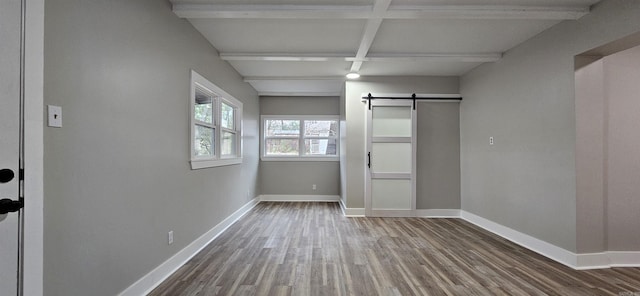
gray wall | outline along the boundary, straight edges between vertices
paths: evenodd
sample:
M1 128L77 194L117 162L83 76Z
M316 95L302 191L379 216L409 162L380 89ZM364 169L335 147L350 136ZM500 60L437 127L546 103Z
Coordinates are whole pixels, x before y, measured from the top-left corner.
M416 209L460 209L460 150L459 103L429 102L419 102L417 106L417 130L417 162Z
M637 229L640 225L640 201L637 197L640 193L640 185L637 181L637 177L640 173L640 139L637 135L637 128L640 124L637 114L640 109L640 103L638 99L640 74L640 45L630 49L618 48L620 52L595 59L592 55L588 58L580 56L576 59L591 63L577 69L575 74L576 94L576 162L577 220L577 248L579 253L590 253L608 251L640 251L640 238L637 234ZM640 44L638 39L635 44Z
M346 83L341 90L339 100L340 136L340 165L339 169L340 173L340 198L342 203L346 208L347 204L346 196L347 194L347 182L348 182L346 173L347 169L347 165L346 136L347 132L346 127Z
M175 16L168 1L142 0L54 0L46 2L45 31L45 104L61 105L63 109L63 128L44 128L44 148L44 289L48 295L116 295L234 212L256 195L258 164L258 94L225 62L219 59L216 51L188 22ZM189 69L194 69L244 103L244 159L243 164L191 171L189 164ZM174 230L174 244L167 245L168 230Z
M365 115L368 107L361 100L362 94L371 92L378 93L447 93L456 94L459 90L459 81L457 77L423 77L362 77L356 81L347 81L345 88L344 112L345 116L344 131L342 135L341 145L345 145L344 164L345 175L341 175L341 182L345 182L346 186L342 197L348 208L364 208L365 170ZM442 188L454 188L459 180L454 179L447 182L453 182ZM451 194L453 200L458 199L457 190L453 190ZM432 207L431 203L420 201L420 206ZM442 192L433 191L428 194L436 194L442 196ZM441 200L445 197L439 197L438 205L445 205ZM430 158L423 158L418 160L428 162ZM423 137L419 129L418 138ZM457 203L447 201L446 205ZM426 176L430 175L421 171Z
M603 68L603 60L599 59L586 66L576 70L575 75L576 137L576 221L576 242L577 252L582 253L601 252L606 250L606 223L604 182L605 164L604 138L605 118L605 102ZM576 64L586 62L585 58L577 57Z
M260 161L260 194L271 195L339 195L340 191L340 163L336 161ZM260 98L260 115L339 115L339 97L274 97L266 96ZM312 189L312 184L316 184L316 190Z
M640 1L614 1L604 1L594 6L591 13L577 21L566 21L536 36L504 54L502 61L480 66L461 78L461 92L465 99L461 105L461 133L462 209L571 251L576 251L576 178L575 153L576 135L574 99L574 56L592 48L640 30ZM495 136L495 145L488 146L488 136Z
M605 172L607 221L607 251L640 251L640 236L638 232L640 225L640 184L637 179L640 174L640 134L638 130L640 124L640 63L640 45L604 58L604 81L606 112L605 136L606 166Z

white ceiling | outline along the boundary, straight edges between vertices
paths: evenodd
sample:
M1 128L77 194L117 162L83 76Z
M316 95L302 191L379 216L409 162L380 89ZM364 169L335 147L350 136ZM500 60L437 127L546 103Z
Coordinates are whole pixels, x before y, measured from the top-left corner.
M187 18L236 70L262 95L326 96L339 94L347 72L358 72L364 76L398 76L431 75L460 76L482 63L498 61L504 52L563 20L575 20L588 13L589 7L599 0L171 0L174 12L180 17Z

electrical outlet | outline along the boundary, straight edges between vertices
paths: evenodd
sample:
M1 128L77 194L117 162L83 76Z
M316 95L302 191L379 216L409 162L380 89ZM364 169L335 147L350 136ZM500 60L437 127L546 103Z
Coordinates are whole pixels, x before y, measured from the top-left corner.
M48 126L50 127L54 127L61 128L62 126L62 109L60 106L48 105Z
M313 184L312 186L312 190L316 190L317 188L316 184Z
M250 198L250 193L249 189L246 193L246 197L249 198Z
M171 245L173 243L174 239L173 235L173 231L169 231L168 234L167 238L168 240L168 244Z
M492 137L489 137L489 145L494 145L494 137L490 136Z

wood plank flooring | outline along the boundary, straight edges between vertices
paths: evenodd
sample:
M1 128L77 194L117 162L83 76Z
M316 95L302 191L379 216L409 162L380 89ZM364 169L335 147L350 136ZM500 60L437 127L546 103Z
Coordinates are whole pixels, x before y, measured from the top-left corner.
M557 263L459 219L387 218L344 218L337 203L273 203L260 204L226 231L153 291L149 295L406 295L601 295L640 296L640 268L617 268L598 270L576 271Z

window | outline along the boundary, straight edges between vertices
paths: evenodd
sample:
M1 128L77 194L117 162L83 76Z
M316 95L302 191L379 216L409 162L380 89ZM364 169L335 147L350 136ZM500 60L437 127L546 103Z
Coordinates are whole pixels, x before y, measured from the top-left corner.
M262 116L262 139L261 148L263 160L296 160L300 161L319 160L338 161L338 140L339 122L337 116Z
M190 97L191 113L191 165L192 169L238 164L242 162L242 147L241 143L242 129L242 103L225 92L194 71L191 71L191 93Z

